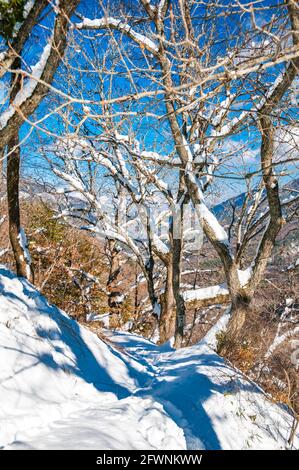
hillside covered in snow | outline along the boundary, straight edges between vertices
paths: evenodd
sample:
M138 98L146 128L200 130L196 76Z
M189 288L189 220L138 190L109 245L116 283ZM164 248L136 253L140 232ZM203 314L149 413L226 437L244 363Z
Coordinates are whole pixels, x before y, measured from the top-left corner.
M2 265L0 272L0 449L198 449L286 449L293 417L286 410L270 401L260 389L227 364L210 347L207 340L188 348L174 350L167 344L160 347L142 337L122 332L105 331L101 338L68 317L64 312L49 304L29 282L19 279ZM298 449L298 437L294 444Z

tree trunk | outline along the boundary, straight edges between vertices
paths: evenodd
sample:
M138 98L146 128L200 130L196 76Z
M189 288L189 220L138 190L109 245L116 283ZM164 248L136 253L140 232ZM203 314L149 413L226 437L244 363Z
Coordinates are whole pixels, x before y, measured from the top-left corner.
M154 312L156 311L158 303L157 297L155 292L154 279L154 263L153 258L151 255L150 258L146 264L143 272L144 272L146 278L147 284L147 288L150 301Z
M33 280L31 267L27 249L24 245L26 242L26 237L22 235L19 198L20 161L19 128L16 128L7 146L7 193L8 211L9 235L16 266L17 275L20 276L25 277L29 280ZM12 75L12 90L11 92L10 101L13 101L20 88L20 77ZM16 69L20 68L20 60L18 57L13 63L12 68Z
M109 275L107 283L108 297L108 303L110 316L109 317L109 324L110 328L114 328L120 325L121 316L123 299L122 294L119 289L118 282L118 277L120 272L119 251L116 245L116 241L111 238L108 242L108 246L110 261L110 266Z
M136 262L135 267L135 281L134 298L134 315L136 318L139 312L139 298L138 281L138 266Z
M30 265L23 248L21 241L21 226L19 200L19 178L20 156L20 149L18 146L19 140L17 135L8 143L8 152L12 152L7 156L7 189L8 211L9 231L9 235L16 266L17 275L31 279L31 272Z
M5 157L5 153L3 148L0 148L0 196L2 193L3 190L4 192L4 182L3 165L3 161Z
M231 315L226 332L229 341L237 341L239 337L247 316L250 309L251 298L247 296L243 292L233 296L231 310Z
M161 311L159 327L160 333L160 343L162 344L169 340L173 336L175 332L175 301L173 289L173 264L171 256L166 266L167 272L166 277L165 288L165 292L161 296Z
M176 319L176 326L175 337L174 348L178 348L182 347L184 338L185 315L185 306L183 297L179 294L176 298L176 312L177 310Z
M173 290L175 299L176 315L175 341L174 347L179 349L182 345L184 337L185 315L185 305L184 300L180 292L181 274L181 257L182 251L183 235L181 232L181 238L173 239Z
M152 243L152 236L150 220L149 214L147 212L146 219L146 225L148 244L148 259L144 265L143 270L146 278L149 298L153 308L153 312L157 315L160 307L158 301L155 290L154 279L154 273L155 263L153 250Z

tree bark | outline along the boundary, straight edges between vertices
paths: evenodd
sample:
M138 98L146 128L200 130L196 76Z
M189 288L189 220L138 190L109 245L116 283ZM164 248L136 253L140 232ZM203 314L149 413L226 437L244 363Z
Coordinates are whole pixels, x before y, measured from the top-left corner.
M250 306L252 298L248 296L243 292L239 292L234 295L232 299L231 308L231 314L229 322L227 328L226 332L227 342L229 343L237 341L239 337L245 322L247 315L250 310L251 306Z
M118 249L116 245L116 241L111 238L108 242L108 247L110 260L110 264L109 275L107 283L108 298L109 314L109 325L112 329L120 325L122 306L122 295L119 289L118 282L118 278L120 271L120 254Z
M152 241L152 236L150 220L149 214L147 212L146 219L146 227L148 243L148 259L144 265L144 272L147 282L148 293L152 306L154 313L157 309L158 305L158 301L155 290L154 279L154 274L155 262Z
M19 196L20 164L20 153L19 132L19 128L16 127L7 145L7 196L8 210L9 236L15 261L17 274L19 276L24 277L31 281L33 280L32 272L29 260L27 258L23 246L21 234L21 222ZM12 75L12 79L10 101L12 102L20 89L21 79L19 75L16 76ZM12 64L12 69L19 69L21 60L18 57Z
M165 290L161 297L161 312L159 325L160 335L160 343L162 344L169 340L173 336L175 332L175 299L173 289L173 265L172 258L170 255L166 267L166 275Z
M10 241L16 265L17 276L25 277L29 280L32 280L32 271L21 243L21 223L19 199L19 178L20 156L20 152L18 132L16 130L16 135L9 142L7 148L10 153L7 158L7 191L8 211L9 233Z
M175 209L175 214L173 214L170 237L173 253L172 259L173 269L173 290L175 299L176 315L176 319L175 340L174 345L176 349L182 347L184 338L185 314L185 303L180 291L181 283L182 250L184 241L184 232L183 228L184 218L184 204L189 201L189 197L184 197L185 188L184 179L181 171L180 180L180 186L177 199L178 204ZM182 199L181 203L178 202Z

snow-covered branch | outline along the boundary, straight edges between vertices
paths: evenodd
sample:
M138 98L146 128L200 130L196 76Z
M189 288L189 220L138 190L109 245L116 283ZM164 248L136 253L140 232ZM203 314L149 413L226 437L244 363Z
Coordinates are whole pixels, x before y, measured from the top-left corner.
M146 36L136 31L128 24L118 19L110 17L103 17L105 18L95 19L83 18L82 22L75 24L75 27L80 30L85 30L83 29L92 30L107 29L116 30L120 32L125 34L135 42L142 47L155 55L158 51L158 45L152 40Z

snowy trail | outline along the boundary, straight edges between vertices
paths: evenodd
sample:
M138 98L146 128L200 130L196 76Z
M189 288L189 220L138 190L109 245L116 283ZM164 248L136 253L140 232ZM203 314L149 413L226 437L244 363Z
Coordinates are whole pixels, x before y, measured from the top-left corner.
M159 347L137 336L125 333L113 334L107 330L106 334L128 354L140 363L147 364L149 374L154 373L146 385L135 391L134 395L142 397L149 397L162 405L166 412L184 433L187 449L265 449L285 448L288 434L287 428L290 423L289 417L282 408L269 402L265 394L254 384L246 380L240 372L230 367L204 342L189 348L175 351L168 345Z
M151 376L145 386L136 390L133 394L139 396L154 397L155 401L160 402L166 411L184 432L186 440L186 447L189 449L205 449L203 442L197 435L196 429L193 430L194 424L193 413L199 411L195 404L192 390L185 389L185 383L181 380L177 381L177 375L173 375L173 380L171 377L170 370L174 373L175 367L173 359L175 352L168 344L161 347L152 344L148 348L149 342L142 338L124 333L119 333L116 335L108 331L106 333L108 337L117 344L122 346L129 355L140 363L145 364ZM169 382L173 382L171 387L169 387ZM192 416L189 417L190 411ZM175 381L177 382L174 386Z
M51 305L26 281L18 279L6 269L0 266L0 448L7 449L203 449L285 449L292 419L285 409L273 403L253 384L249 382L237 371L228 366L205 342L175 352L168 344L160 347L141 337L129 333L105 331L105 341L71 319L63 312ZM295 444L298 449L298 437Z

